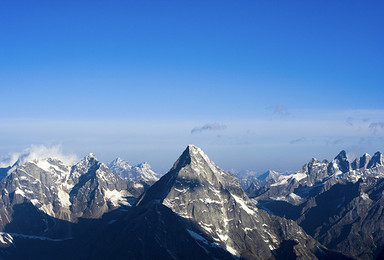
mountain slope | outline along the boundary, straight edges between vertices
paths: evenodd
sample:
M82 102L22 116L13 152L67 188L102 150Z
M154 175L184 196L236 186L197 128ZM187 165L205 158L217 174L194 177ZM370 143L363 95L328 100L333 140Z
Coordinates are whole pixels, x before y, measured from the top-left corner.
M23 204L28 205L28 212L42 212L49 216L59 219L71 221L76 221L80 217L97 218L106 212L118 207L122 204L129 205L125 197L132 196L127 190L127 182L119 177L113 174L104 164L99 162L93 154L91 154L72 167L64 165L61 161L49 158L40 160L31 161L15 167L11 171L0 183L1 198L0 203L1 210L0 214L1 222L0 226L3 230L8 223L12 222L12 218L15 206ZM49 220L45 217L40 220L44 223L49 223ZM42 224L43 232L46 228Z
M274 253L279 252L279 248L288 244L292 245L291 253L299 257L310 258L315 258L314 254L318 245L312 238L308 236L293 222L278 217L270 216L264 211L254 207L234 176L222 170L208 158L206 154L193 145L189 145L168 173L143 194L137 205L150 207L158 203L162 203L198 229L203 234L207 236L234 255L247 259L265 259L272 257Z
M337 250L350 257L362 259L374 259L384 251L384 229L382 223L384 223L384 166L382 154L378 152L372 157L366 154L350 163L344 151L343 151L330 162L325 161L321 162L313 159L297 173L286 179L281 179L269 187L265 193L255 198L258 202L258 206L267 209L277 215L286 217L296 221L304 230L330 249ZM303 176L299 181L292 176ZM279 190L274 188L279 186Z

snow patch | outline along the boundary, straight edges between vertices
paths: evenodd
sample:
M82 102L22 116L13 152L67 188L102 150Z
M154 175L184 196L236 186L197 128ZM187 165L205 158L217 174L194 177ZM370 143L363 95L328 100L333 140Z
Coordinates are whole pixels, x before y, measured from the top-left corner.
M134 183L134 187L135 189L139 189L144 188L143 184L139 183Z
M9 234L4 232L0 232L0 245L7 245L5 246L12 244L13 242L13 237Z
M249 208L248 205L246 205L245 201L239 197L235 196L236 195L231 194L232 196L238 204L240 204L241 207L249 214L254 215L255 213L255 211Z
M25 197L25 194L23 190L21 190L18 186L15 191L15 194L18 194L24 197Z
M294 193L290 193L288 196L294 200L297 201L303 199L301 197Z
M361 195L360 195L363 200L369 200L369 195L365 193L361 193Z
M58 198L60 202L63 207L69 207L71 205L70 198L69 194L64 191L65 190L59 189L58 192Z
M36 206L36 205L40 204L39 200L35 199L32 199L30 200L32 204Z
M117 207L118 206L122 204L125 205L129 205L129 204L124 197L128 196L129 195L127 192L123 191L112 190L106 189L104 192L105 198L112 203L112 205Z
M237 256L238 254L237 250L236 250L233 248L227 245L226 246L226 250L229 252L233 255Z
M298 172L298 173L291 175L291 177L297 180L298 181L299 181L307 177L307 174Z

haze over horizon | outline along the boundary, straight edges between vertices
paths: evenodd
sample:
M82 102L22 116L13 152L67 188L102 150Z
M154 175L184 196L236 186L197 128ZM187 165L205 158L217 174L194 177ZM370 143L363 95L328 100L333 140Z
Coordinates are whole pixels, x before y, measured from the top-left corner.
M342 150L346 150L351 158L367 153L384 152L384 60L383 1L337 1L308 2L296 1L248 1L237 3L229 1L195 2L158 1L132 2L118 1L106 4L100 1L69 1L64 3L41 1L3 1L0 5L0 112L0 157L30 149L31 145L51 148L60 145L63 153L80 157L92 152L103 162L108 162L119 156L133 164L148 161L155 170L165 174L188 144L194 144L201 148L223 169L254 170L260 173L268 169L280 171L297 170L313 157L331 160Z

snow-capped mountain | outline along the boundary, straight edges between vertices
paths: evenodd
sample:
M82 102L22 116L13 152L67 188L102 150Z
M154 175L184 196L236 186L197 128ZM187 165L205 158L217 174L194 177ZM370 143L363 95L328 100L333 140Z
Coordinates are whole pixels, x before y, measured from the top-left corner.
M231 169L233 170L229 170L228 172L234 175L238 180L241 187L245 190L253 183L257 182L258 184L258 176L256 172L248 170L242 171L238 171Z
M111 172L106 165L98 161L94 154L90 154L81 161L73 166L68 166L58 160L49 158L45 159L30 161L21 165L12 168L12 169L0 184L1 196L0 205L3 210L0 213L2 228L12 221L12 216L14 212L14 208L21 204L28 203L34 206L35 208L48 216L64 220L75 221L80 217L97 218L103 215L104 213L121 205L129 205L125 197L132 196L127 190L127 182Z
M174 164L170 171L144 192L134 203L126 197L138 196L139 185L145 185L144 181L128 181L115 174L91 153L75 165L66 165L59 160L50 158L28 161L6 170L8 174L0 183L0 259L9 259L202 259L345 259L349 257L363 259L384 258L384 195L384 162L382 154L378 152L373 156L366 154L350 163L344 150L330 162L313 159L293 174L280 174L271 170L260 176L246 191L254 197L250 199L241 187L235 176L222 170L198 147L189 145ZM133 167L121 160L116 160L115 165L131 172ZM148 168L144 163L141 168L145 172Z
M278 180L278 179L281 174L277 172L272 170L268 170L268 171L264 173L257 177L258 180L264 183L266 183L270 181L274 181Z
M150 165L147 162L141 163L137 165L132 166L126 161L120 158L116 158L116 159L112 161L109 165L109 167L113 173L129 181L143 181L151 184L155 182L159 179L159 175L152 170Z
M160 202L185 220L189 221L198 227L199 231L195 236L200 237L208 236L213 241L234 255L246 259L254 259L258 258L265 259L273 257L273 253L281 247L285 241L295 240L295 251L298 257L315 258L314 254L318 245L315 241L308 236L294 223L281 218L271 218L264 210L259 210L254 206L240 186L238 180L232 175L222 170L200 149L190 144L168 173L144 193L138 202L138 206L150 206ZM201 247L211 247L215 245L207 243L197 239Z
M382 153L378 152L373 156L366 154L350 163L346 155L345 151L341 151L331 162L313 159L301 168L298 172L288 176L282 176L275 182L268 185L254 198L258 203L258 207L266 209L274 214L295 220L304 230L330 249L337 250L350 257L364 259L373 259L379 256L384 256L383 246L384 236L384 230L380 223L384 223L382 211L384 207L384 166Z

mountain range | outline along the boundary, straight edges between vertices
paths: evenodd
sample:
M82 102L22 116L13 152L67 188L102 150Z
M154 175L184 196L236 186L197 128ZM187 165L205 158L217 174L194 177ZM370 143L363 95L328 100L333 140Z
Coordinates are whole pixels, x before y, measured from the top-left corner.
M272 171L250 179L245 186L233 174L223 171L198 147L189 145L166 174L160 178L147 163L132 166L119 157L106 166L91 153L75 165L67 165L56 159L49 158L31 161L3 169L0 185L0 259L198 259L378 259L384 256L383 196L384 192L384 163L382 154L378 152L372 157L366 154L350 163L344 150L330 162L313 159L294 174L282 174Z

